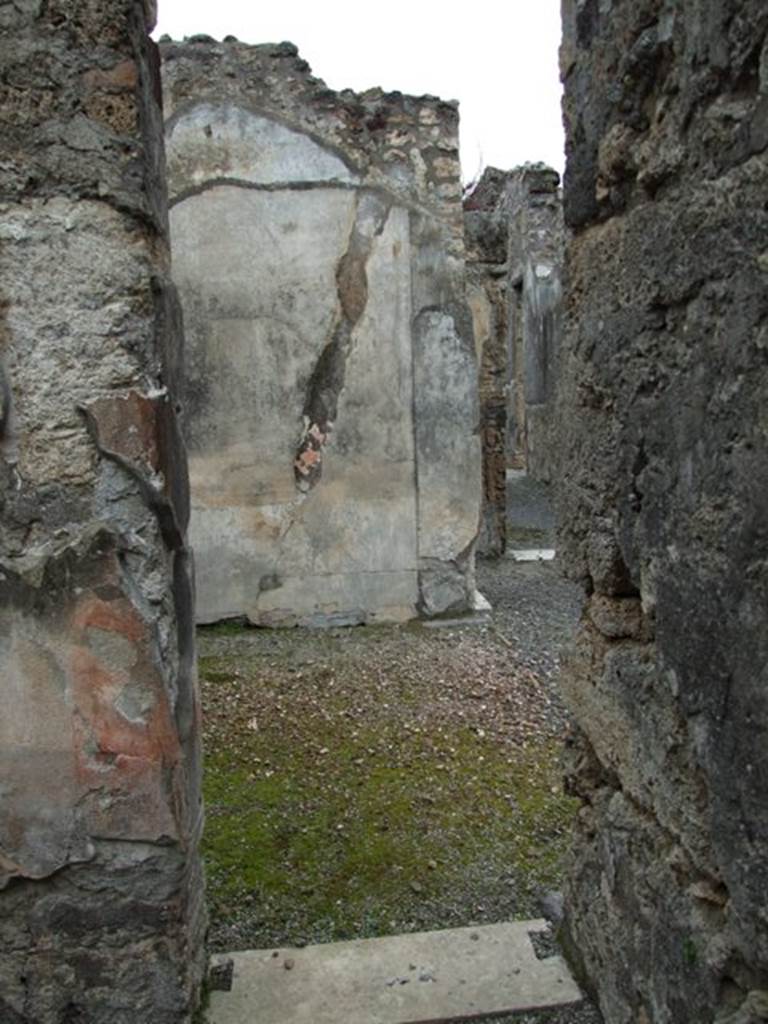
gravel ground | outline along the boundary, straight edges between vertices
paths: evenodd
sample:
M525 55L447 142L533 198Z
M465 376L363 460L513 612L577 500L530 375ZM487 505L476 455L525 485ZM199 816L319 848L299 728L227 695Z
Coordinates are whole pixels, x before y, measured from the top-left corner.
M560 650L574 630L581 604L581 590L563 579L555 562L521 563L510 565L509 557L495 562L481 562L478 566L478 586L493 606L494 627L514 646L516 659L524 666L546 680L551 688L553 704L558 720L565 721L566 717L557 689ZM554 545L554 519L549 506L546 489L540 485L529 486L528 478L512 470L518 480L508 480L508 507L510 511L510 529L508 535L511 548L518 546L515 539L520 538L522 548L528 540L543 546ZM591 1001L586 1000L582 1005L533 1013L494 1018L495 1024L602 1024L602 1017ZM552 951L557 952L556 944L552 941ZM540 527L541 534L530 533Z
M557 689L559 650L575 629L581 596L551 562L517 563L507 558L478 564L478 587L495 609L484 624L275 631L215 627L201 630L200 645L205 737L207 822L205 845L214 950L280 946L541 916L540 895L559 884L560 863L574 806L559 784L558 748L567 717ZM586 1003L580 1007L495 1019L526 1024L598 1024L597 1012ZM548 530L545 493L522 482L526 499L517 503L521 531Z

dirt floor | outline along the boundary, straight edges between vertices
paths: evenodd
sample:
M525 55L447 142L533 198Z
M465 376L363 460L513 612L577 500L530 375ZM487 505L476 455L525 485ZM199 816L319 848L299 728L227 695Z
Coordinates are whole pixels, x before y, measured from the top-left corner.
M541 895L559 886L562 857L576 804L562 792L558 761L566 714L557 692L558 653L573 631L580 607L580 592L561 577L553 562L517 563L510 557L478 565L478 585L495 609L484 624L272 631L225 625L200 630L200 666L204 714L206 826L204 844L213 950L285 946L541 916ZM514 1019L588 1024L597 1019L588 1008Z

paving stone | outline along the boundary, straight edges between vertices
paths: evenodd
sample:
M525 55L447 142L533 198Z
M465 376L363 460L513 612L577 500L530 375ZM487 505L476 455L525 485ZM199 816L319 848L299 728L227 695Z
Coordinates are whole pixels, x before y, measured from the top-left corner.
M555 558L556 552L554 548L521 548L512 550L508 553L512 559L519 562L523 561L527 562L532 561L550 561Z
M208 1017L210 1024L310 1024L432 1024L456 1020L470 1020L492 1015L580 1003L582 995L560 956L538 960L529 935L548 927L542 919L311 946L303 949L250 951L231 954L235 966L231 992L213 992Z

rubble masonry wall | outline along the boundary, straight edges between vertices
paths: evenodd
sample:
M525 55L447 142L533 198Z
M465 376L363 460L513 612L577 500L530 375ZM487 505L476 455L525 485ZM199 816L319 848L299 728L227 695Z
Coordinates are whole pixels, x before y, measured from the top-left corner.
M768 419L768 11L761 1L565 0L562 63L568 143L564 212L569 230L565 354L561 362L559 497L560 542L569 572L585 584L587 599L577 642L562 678L579 727L569 754L569 785L582 799L566 903L570 947L597 992L607 1024L745 1024L764 1019L768 1002L768 736Z
M205 920L197 843L201 817L191 558L186 544L187 470L175 412L181 335L169 270L157 51L146 35L155 13L137 0L101 3L27 0L0 7L0 117L0 585L0 793L0 1018L4 1024L175 1024L190 1021L200 988Z

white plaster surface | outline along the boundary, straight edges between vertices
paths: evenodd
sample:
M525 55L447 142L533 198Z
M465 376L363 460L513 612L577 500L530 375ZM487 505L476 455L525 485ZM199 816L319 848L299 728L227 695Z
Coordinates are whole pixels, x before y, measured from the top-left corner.
M340 157L318 144L308 136L261 115L232 104L200 104L179 116L170 127L168 135L168 169L171 191L178 191L220 179L234 179L247 183L267 185L318 182L353 184L359 179Z
M478 530L482 472L479 435L470 428L478 428L477 394L469 384L477 379L474 353L469 353L458 334L453 317L445 312L436 311L423 314L415 372L417 424L416 432L419 455L419 557L449 562L472 543ZM455 430L456 421L467 423L468 429L462 435Z
M187 371L186 422L192 497L191 541L196 554L198 618L202 623L244 615L257 624L281 625L401 620L468 603L472 588L466 564L454 561L469 547L477 529L480 486L479 441L475 435L474 354L439 304L464 299L460 265L447 251L446 232L435 219L414 238L412 213L393 197L364 187L336 152L307 135L251 110L225 102L200 104L173 118L168 133L173 271L184 309ZM321 447L322 475L297 488L293 464L309 423L304 414L331 392L331 421ZM415 286L419 304L437 307L416 342ZM448 569L429 563L438 580L424 600L425 560L443 560ZM343 353L328 376L328 352Z
M368 302L352 334L336 421L324 452L323 477L307 495L297 491L292 467L303 424L302 410L309 379L339 317L335 270L347 246L354 219L355 192L320 189L303 192L256 192L226 185L187 198L173 208L174 273L185 306L188 372L194 383L188 430L193 511L190 535L197 556L198 618L204 622L246 614L254 622L289 625L295 622L400 620L414 616L417 600L416 508L411 363L408 212L394 208L373 244L367 264Z

